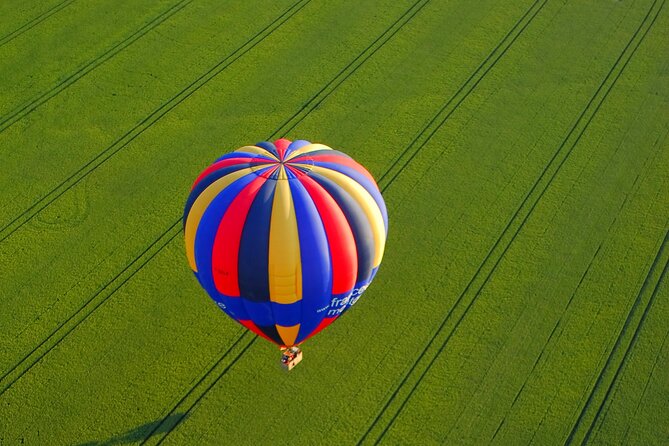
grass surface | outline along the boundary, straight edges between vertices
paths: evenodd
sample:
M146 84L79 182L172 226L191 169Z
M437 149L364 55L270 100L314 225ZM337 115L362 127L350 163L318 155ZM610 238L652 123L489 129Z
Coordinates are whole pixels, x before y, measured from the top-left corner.
M669 222L669 63L669 17L663 0L608 2L523 1L510 3L488 0L336 2L314 0L226 2L203 1L75 2L29 2L0 16L0 167L0 327L0 443L57 444L221 444L336 443L439 444L665 444L669 439L669 330L668 240ZM383 266L360 307L305 346L306 361L288 375L278 370L276 349L225 318L199 288L186 264L178 221L189 186L199 171L219 155L249 142L283 136L320 141L350 153L377 177L388 206L391 228ZM301 427L298 437L285 425L294 421Z

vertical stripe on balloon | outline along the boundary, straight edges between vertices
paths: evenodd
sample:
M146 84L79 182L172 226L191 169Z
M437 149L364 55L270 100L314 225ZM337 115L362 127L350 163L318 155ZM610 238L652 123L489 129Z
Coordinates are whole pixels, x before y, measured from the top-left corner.
M270 228L269 251L269 270L270 300L274 302L288 304L302 299L302 276L300 254L300 245L296 217L289 184L284 167L280 166L272 209Z
M185 226L187 216L190 212L190 210L194 202L201 193L213 183L219 179L232 173L241 170L250 168L250 163L242 163L236 164L219 169L209 174L197 183L189 196L186 203L184 211L184 216L182 221Z
M316 328L326 314L330 301L332 286L332 267L327 237L321 218L315 205L304 186L298 181L289 181L297 220L302 264L302 291L303 295L301 313L301 326L296 342L300 342Z
M374 266L375 248L375 238L373 232L373 228L365 212L361 206L351 194L339 184L324 176L311 172L309 175L334 198L338 205L342 210L348 222L355 240L355 244L357 251L358 268L355 282L359 283L367 281L371 277L371 272Z
M238 257L240 240L245 220L253 200L263 183L268 180L262 177L258 176L235 197L220 222L213 246L212 255L212 269L214 281L216 288L220 293L230 296L239 296L238 271Z
M283 342L283 345L290 346L294 345L300 328L300 323L292 326L282 326L277 324L276 328Z
M295 140L289 145L284 154L284 159L289 157L293 152L303 147L312 144L308 141L304 140Z
M275 162L273 160L252 155L250 156L241 156L228 158L218 161L207 168L200 174L194 182L191 188L192 191L198 184L201 181L210 174L225 167L243 164L243 167L247 167L252 165L259 166Z
M232 173L221 178L211 184L198 195L186 216L186 221L184 229L186 252L187 258L192 270L198 272L195 260L195 236L202 217L214 198L236 180L251 172L251 169L247 168Z
M349 225L340 208L331 196L319 185L306 175L297 177L309 194L313 201L323 222L330 249L333 273L332 294L340 294L349 292L353 288L357 272L357 256L355 242Z
M258 302L270 302L268 261L269 255L270 223L276 185L277 181L266 181L263 185L253 201L248 213L241 237L238 264L238 275L240 295L250 300Z
M224 294L219 293L214 282L212 267L212 250L221 220L236 197L243 190L257 177L253 175L246 175L233 182L215 197L206 209L196 230L194 250L197 270L197 276L202 286L217 303L222 304L229 308L239 308L239 312L237 318L241 318L243 307L233 304L234 299Z
M291 142L290 140L284 139L283 138L275 141L274 140L274 145L277 151L280 160L284 159L286 150L290 146Z

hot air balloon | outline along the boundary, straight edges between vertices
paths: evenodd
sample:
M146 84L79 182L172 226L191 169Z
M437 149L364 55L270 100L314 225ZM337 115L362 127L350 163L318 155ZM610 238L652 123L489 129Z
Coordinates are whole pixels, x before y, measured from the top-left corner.
M327 327L355 304L374 278L382 259L388 227L386 207L378 187L370 173L350 157L327 146L302 140L292 141L281 139L273 143L265 142L243 147L221 157L198 176L193 185L185 207L183 219L186 254L191 268L204 290L227 315L251 331L285 349L295 347Z

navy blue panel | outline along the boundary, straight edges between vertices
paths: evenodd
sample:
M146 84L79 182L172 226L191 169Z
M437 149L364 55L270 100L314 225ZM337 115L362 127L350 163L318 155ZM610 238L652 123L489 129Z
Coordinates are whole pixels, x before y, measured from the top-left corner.
M301 323L301 313L302 301L298 301L290 304L284 304L272 302L271 304L274 317L274 324L289 327Z
M280 345L284 345L283 341L278 332L275 326L275 325L262 326L258 325L258 328L267 336L275 342Z
M336 202L343 212L351 228L356 245L358 260L358 271L356 281L358 283L369 281L373 267L374 255L374 236L371 225L364 211L354 198L349 195L344 189L333 181L319 174L313 173L309 176L314 180L329 193Z
M280 157L276 148L274 144L270 142L264 141L263 141L256 144L254 144L258 147L264 148L266 150L271 153L278 158L280 158Z
M275 324L272 309L271 302L256 302L248 300L249 299L240 298L245 308L250 320L252 320L257 326L267 326Z
M249 210L241 235L238 262L238 281L241 296L254 302L269 302L269 278L268 265L270 224L276 181L266 181L258 192Z

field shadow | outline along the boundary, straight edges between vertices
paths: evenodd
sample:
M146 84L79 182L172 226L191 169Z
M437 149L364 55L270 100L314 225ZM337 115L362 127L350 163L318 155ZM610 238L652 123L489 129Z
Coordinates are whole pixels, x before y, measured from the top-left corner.
M162 418L139 426L122 434L118 435L106 440L96 441L91 441L79 444L76 446L114 446L141 442L157 434L165 433L170 430L184 419L186 415L185 413L175 413L163 419Z

